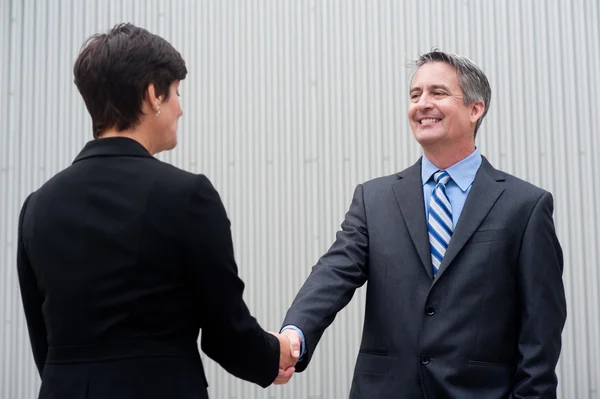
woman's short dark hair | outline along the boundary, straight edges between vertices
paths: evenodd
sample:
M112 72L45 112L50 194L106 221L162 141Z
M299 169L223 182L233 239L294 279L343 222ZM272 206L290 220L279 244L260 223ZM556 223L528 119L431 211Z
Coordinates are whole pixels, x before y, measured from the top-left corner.
M74 65L74 81L85 102L92 119L94 138L98 138L101 133L111 128L121 131L135 126L139 121L142 111L142 103L149 83L154 85L157 96L163 95L166 100L169 95L169 87L175 81L184 79L187 73L185 62L178 51L164 39L132 24L118 24L106 34L97 34L89 38L84 45Z

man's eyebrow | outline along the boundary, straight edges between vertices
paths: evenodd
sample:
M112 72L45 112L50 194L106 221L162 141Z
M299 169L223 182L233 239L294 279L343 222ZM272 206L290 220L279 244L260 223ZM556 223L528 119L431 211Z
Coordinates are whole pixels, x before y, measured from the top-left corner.
M446 91L449 91L449 88L446 86L442 84L435 84L430 86L430 88L434 90L437 89L442 89Z
M433 84L429 86L426 86L431 90L441 89L447 91L449 91L449 88L446 86L442 84ZM409 93L412 93L417 91L421 91L423 89L419 86L415 86L411 88Z

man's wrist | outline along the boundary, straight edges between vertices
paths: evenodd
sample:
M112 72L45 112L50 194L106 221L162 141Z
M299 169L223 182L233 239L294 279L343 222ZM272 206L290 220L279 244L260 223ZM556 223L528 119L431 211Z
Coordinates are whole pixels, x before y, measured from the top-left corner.
M306 351L305 340L304 334L301 329L294 325L286 325L281 329L280 333L284 332L286 330L292 330L297 331L301 338L301 351L299 359L299 362L303 357Z

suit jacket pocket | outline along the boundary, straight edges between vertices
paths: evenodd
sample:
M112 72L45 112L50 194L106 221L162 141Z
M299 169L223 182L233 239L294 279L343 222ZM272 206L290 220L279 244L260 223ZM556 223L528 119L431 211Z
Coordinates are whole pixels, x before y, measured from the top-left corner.
M504 242L513 241L514 233L507 229L491 229L489 230L479 230L474 233L471 237L468 243L480 243L487 242L504 241Z
M373 375L390 375L391 366L390 368L392 362L386 351L382 350L368 350L361 349L357 359L355 371L356 373Z
M504 368L513 369L512 365L511 365L504 363L492 362L482 361L472 360L468 360L468 364L471 366L479 367L496 368Z
M373 398L382 399L387 399L398 398L398 393L400 389L398 385L398 379L397 370L392 366L398 359L388 355L386 350L377 350L361 349L358 355L356 366L351 386L350 399L369 399ZM365 353L365 351L370 352L377 352L376 354L372 353Z
M467 373L465 373L465 379L464 384L476 387L481 385L483 381L493 382L492 386L501 387L508 387L512 386L512 381L515 371L515 366L510 364L470 360L467 363ZM492 397L506 397L506 392L501 395L496 395Z
M388 356L388 351L385 349L377 349L361 348L359 351L360 354L372 355L377 356Z

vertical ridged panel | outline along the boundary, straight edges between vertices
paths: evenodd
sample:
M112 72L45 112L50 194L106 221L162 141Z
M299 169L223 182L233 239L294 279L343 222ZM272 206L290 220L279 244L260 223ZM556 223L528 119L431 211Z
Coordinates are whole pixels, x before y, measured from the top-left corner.
M361 1L357 0L175 0L171 1L1 0L0 5L0 110L0 195L0 399L35 398L39 384L29 346L20 300L15 267L17 217L25 196L67 165L91 136L91 122L72 80L72 65L86 37L128 20L170 40L186 59L190 74L181 87L184 114L179 127L179 147L158 157L187 170L206 174L218 189L228 210L241 275L245 281L247 304L264 327L275 331L313 264L329 247L350 203L355 185L367 179L399 171L417 160L421 150L412 137L406 118L410 73L405 64L434 46L470 57L487 72L493 91L491 109L478 136L478 146L494 165L553 192L555 200L555 219L565 256L565 281L569 310L558 371L561 398L598 399L600 375L600 321L598 255L599 185L593 183L600 170L599 112L600 10L597 0L502 0ZM286 386L264 390L232 378L206 358L212 398L347 398L362 329L365 296L362 288L325 334L308 370Z

